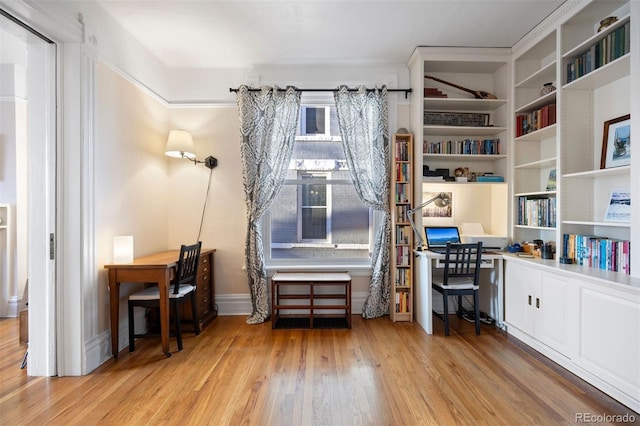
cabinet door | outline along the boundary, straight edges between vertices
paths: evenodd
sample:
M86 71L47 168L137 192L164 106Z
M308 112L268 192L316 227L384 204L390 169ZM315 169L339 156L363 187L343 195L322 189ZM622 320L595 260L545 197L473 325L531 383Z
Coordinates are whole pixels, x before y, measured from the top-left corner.
M535 296L534 303L536 310L536 328L535 335L541 341L569 358L575 351L578 329L577 324L578 284L565 276L554 275L547 273L541 273L540 290Z
M629 395L634 395L636 399L640 399L640 348L640 295L627 293L586 282L580 294L580 317L579 321L580 335L580 345L578 363L593 374Z
M540 278L540 272L534 269L519 263L506 261L505 284L505 320L510 324L525 332L533 335L534 331L533 327L534 315L535 291L539 284Z

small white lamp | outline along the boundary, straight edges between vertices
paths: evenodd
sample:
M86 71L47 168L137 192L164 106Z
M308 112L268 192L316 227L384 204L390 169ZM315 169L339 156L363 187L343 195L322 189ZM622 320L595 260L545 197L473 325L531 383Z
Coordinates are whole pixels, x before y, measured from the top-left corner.
M116 264L122 264L129 263L133 262L134 257L133 240L133 236L113 236L113 262Z
M200 161L196 158L193 139L190 132L183 130L171 130L168 137L165 151L165 155L175 158L180 158L187 159L194 162L194 164L200 163L204 163L206 167L212 169L217 166L217 159L211 156L206 157L204 161Z

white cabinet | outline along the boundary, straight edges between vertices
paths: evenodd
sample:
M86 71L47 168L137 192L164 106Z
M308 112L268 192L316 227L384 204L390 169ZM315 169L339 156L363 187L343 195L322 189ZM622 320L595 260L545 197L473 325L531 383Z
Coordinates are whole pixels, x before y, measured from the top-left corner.
M505 317L508 324L531 336L537 340L563 355L570 358L575 351L577 331L577 284L569 279L561 277L517 261L508 261L506 265L505 298Z
M582 271L585 267L567 264L558 269L553 260L537 260L519 259L512 255L506 255L505 276L505 322L509 333L608 394L637 411L640 407L640 279L628 277L620 283L612 283L607 278L614 272L602 271L600 277L588 277Z
M576 363L618 390L638 400L635 410L640 406L640 292L630 292L604 286L595 282L585 281L580 294L580 348Z

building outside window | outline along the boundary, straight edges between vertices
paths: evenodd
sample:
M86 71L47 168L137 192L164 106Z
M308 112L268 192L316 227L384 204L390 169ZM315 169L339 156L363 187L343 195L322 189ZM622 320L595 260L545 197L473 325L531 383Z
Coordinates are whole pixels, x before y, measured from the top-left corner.
M338 126L335 106L323 106L303 105L300 112L299 127L285 182L265 217L265 256L268 265L323 264L338 265L342 263L368 265L374 231L372 210L362 203L354 188L346 161Z

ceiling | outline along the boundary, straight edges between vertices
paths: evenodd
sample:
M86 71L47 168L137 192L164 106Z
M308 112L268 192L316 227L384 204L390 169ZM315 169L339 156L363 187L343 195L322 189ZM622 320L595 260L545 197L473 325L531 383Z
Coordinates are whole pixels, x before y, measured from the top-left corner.
M416 46L511 47L531 29L559 6L564 0L291 0L170 0L96 0L98 4L121 24L167 66L193 68L239 68L268 65L333 64L339 65L405 64Z

